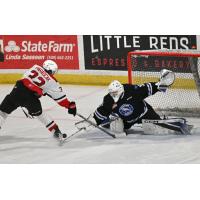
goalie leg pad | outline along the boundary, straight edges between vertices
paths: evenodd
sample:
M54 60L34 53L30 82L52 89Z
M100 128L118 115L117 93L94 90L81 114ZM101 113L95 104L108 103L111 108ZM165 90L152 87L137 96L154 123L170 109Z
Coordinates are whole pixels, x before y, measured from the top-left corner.
M116 119L110 123L110 129L112 132L119 133L123 133L124 131L124 124L122 119L120 118L118 118Z
M157 120L142 120L142 125L144 133L145 134L163 135L170 134L186 134L184 135L190 134L190 132L193 127L193 126L187 124L186 120L183 118L171 118L173 119Z

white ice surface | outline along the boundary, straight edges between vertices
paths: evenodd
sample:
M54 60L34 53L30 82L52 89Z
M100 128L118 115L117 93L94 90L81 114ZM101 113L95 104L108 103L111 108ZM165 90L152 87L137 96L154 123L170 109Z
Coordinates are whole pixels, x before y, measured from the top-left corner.
M59 147L58 143L40 122L35 119L27 119L24 115L21 109L16 109L8 118L0 132L0 163L84 163L131 163L200 163L200 136L198 127L200 127L200 119L188 118L188 121L195 126L196 130L195 134L188 136L177 136L173 135L159 136L153 136L137 134L132 134L127 136L123 136L113 139L96 129L93 129L87 132L81 132L63 145ZM82 114L86 116L93 112L98 105L102 103L102 98L106 92L106 87L82 86L76 86L66 85L64 88L70 100L74 99L77 103L78 111ZM69 135L75 131L74 124L81 118L68 115L66 110L59 106L46 96L41 99L44 110L57 122L61 129ZM13 87L9 85L2 85L0 88L0 100L2 101L5 96ZM137 128L138 134L141 128Z

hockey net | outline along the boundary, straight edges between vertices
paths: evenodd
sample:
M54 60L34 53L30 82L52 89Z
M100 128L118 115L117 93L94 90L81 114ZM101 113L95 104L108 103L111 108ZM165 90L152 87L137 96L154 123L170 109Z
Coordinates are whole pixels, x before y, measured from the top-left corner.
M168 115L172 115L200 117L200 52L194 51L172 50L149 50L145 51L139 51L129 52L127 57L128 75L128 79L129 83L136 84L142 84L146 82L153 82L159 80L160 72L163 69L167 69L171 70L175 72L176 79L174 83L166 93L158 93L146 99L157 111L163 114Z

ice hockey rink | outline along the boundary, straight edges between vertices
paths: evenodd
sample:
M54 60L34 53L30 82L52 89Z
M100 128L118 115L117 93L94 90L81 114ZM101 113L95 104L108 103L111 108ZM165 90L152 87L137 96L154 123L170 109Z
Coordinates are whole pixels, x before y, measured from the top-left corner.
M142 135L139 126L134 133L127 136L123 135L119 135L115 140L104 133L94 128L87 131L82 131L67 141L64 145L60 146L58 141L54 139L50 133L46 129L37 119L30 119L25 116L21 109L17 109L8 117L6 122L0 132L0 163L11 163L15 164L22 163L32 163L36 164L41 163L49 163L53 164L62 163L79 164L96 163L100 164L111 163L121 163L119 164L138 163L200 163L200 132L198 128L200 125L200 119L196 118L187 118L188 122L194 125L195 130L193 135L163 135L159 136L151 135ZM95 110L97 106L101 104L103 96L107 93L107 86L90 86L68 85L63 86L70 100L76 100L78 112L85 116L87 116ZM66 132L69 136L74 133L77 129L74 124L81 120L78 116L74 117L68 114L64 108L58 106L54 101L47 97L42 97L41 99L44 111L48 113L58 124L63 132ZM0 85L0 101L2 101L6 94L12 89L13 85ZM157 94L159 99L159 94Z

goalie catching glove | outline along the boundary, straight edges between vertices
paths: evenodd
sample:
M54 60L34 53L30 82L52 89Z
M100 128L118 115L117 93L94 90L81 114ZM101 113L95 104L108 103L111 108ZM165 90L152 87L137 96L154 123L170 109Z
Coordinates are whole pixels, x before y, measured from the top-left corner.
M167 88L174 83L175 79L175 73L169 70L165 69L163 69L162 71L161 69L160 81L157 83L155 84L158 86L158 90L163 91L161 92L166 92Z

